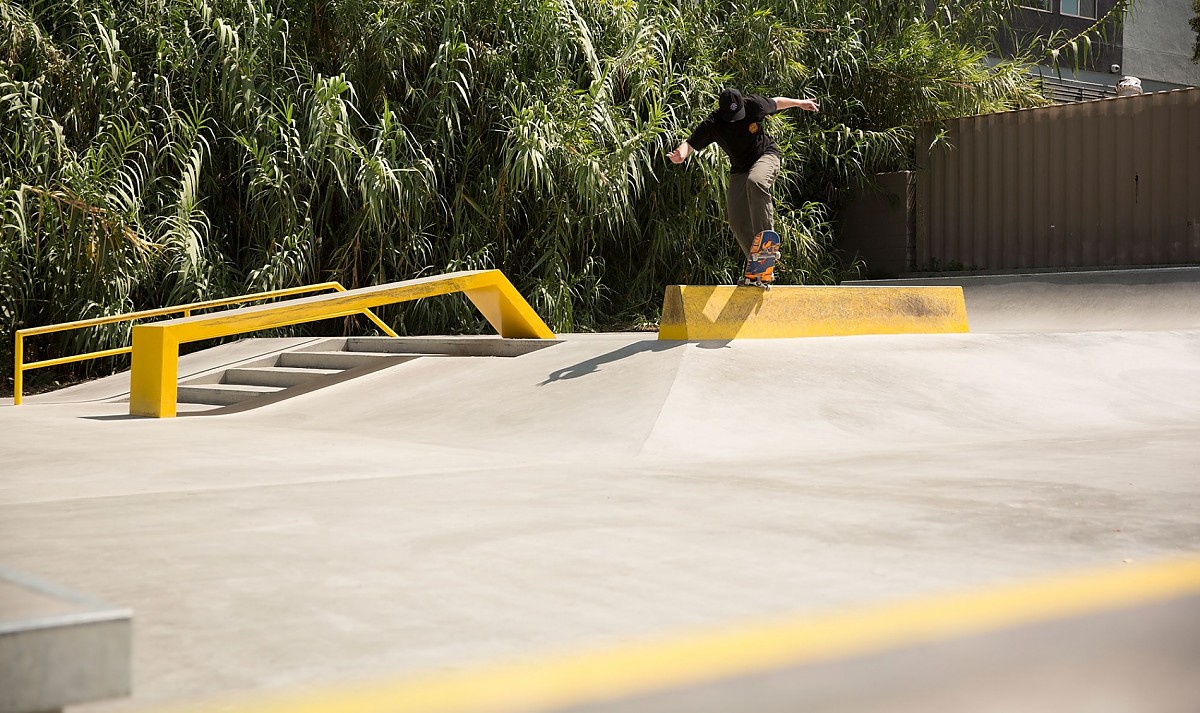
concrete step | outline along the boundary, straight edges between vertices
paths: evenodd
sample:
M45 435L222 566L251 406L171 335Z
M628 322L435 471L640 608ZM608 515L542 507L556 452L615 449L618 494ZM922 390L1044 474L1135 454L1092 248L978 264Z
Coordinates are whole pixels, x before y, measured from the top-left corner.
M284 388L299 385L320 377L332 375L339 373L341 369L285 367L274 366L272 367L236 367L228 369L223 376L222 383L227 384L235 384L280 387Z
M186 403L203 404L219 406L231 405L256 397L281 391L282 387L242 384L205 384L201 385L179 385L177 395L177 401Z
M556 344L558 340L528 339L507 339L496 337L351 337L346 339L345 350L353 352L380 352L404 354L414 353L437 354L451 356L487 356L510 357L520 356Z
M309 369L349 369L375 363L382 359L397 362L408 361L423 356L422 354L400 355L394 353L335 351L299 351L295 352L286 352L280 355L277 366L293 367Z

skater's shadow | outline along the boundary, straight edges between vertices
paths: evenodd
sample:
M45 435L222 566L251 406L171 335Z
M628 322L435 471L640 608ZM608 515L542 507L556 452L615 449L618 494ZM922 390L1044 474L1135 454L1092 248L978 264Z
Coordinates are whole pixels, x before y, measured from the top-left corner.
M541 385L568 379L573 379L597 372L602 365L618 361L644 352L658 352L691 344L703 349L719 349L728 347L731 339L676 340L672 339L639 341L603 355L551 372ZM754 288L739 288L729 295L716 317L712 319L712 323L738 327L735 331L740 330L741 326L761 309L764 301L765 290ZM691 288L702 296L697 300L706 304L715 297L718 290L725 292L727 288L714 287L708 288ZM683 319L681 314L663 317L678 321Z
M616 350L552 372L548 375L547 379L539 384L543 386L557 381L579 378L599 371L601 366L643 353L661 352L691 344L704 349L717 349L727 347L730 340L711 340L692 342L656 340L646 340L625 346Z
M573 379L597 372L602 365L618 361L641 353L656 352L678 347L682 343L656 340L646 340L630 344L616 350L552 372L548 376L540 385L546 385L550 383L566 379Z
M765 289L752 287L736 289L729 294L717 317L711 320L714 325L737 326L740 331L741 326L761 310L767 293ZM703 302L707 303L715 297L719 289L724 293L724 288L712 287L699 288L693 287L692 291L703 295Z

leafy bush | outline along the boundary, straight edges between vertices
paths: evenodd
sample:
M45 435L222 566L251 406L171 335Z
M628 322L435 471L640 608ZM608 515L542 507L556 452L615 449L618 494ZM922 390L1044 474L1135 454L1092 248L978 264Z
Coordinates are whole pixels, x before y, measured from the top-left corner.
M836 282L840 269L829 218L841 191L871 173L908 167L917 124L1039 102L1021 62L984 63L1013 0L944 0L928 15L921 1L784 0L671 2L650 0L295 0L189 0L178 2L0 2L0 330L0 357L11 359L12 329L335 279L352 288L461 269L500 267L556 331L616 328L655 320L665 283L731 282L741 263L722 216L727 162L715 147L677 168L664 157L710 109L723 85L774 96L817 97L821 114L786 113L769 120L785 151L778 216L788 256L784 282ZM384 311L399 331L421 333L473 332L485 327L464 301L441 297ZM128 342L128 325L60 339L41 338L29 349L36 359Z

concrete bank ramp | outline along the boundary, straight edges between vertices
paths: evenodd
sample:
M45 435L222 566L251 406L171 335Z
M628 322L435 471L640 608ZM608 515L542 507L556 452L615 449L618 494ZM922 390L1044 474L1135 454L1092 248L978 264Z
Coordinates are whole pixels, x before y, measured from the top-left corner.
M971 331L978 332L1129 330L1200 329L1200 267L1166 268L1109 270L1005 275L972 275L846 282L847 285L902 286L961 286L964 291Z
M683 462L745 462L751 470L756 459L805 461L822 454L871 453L896 449L937 448L1084 433L1096 436L1200 422L1200 340L1182 335L1106 332L1057 334L894 335L732 342L664 342L647 335L568 336L564 343L516 359L457 363L431 361L385 371L236 417L262 424L287 423L293 428L387 436L396 440L538 455L586 454Z

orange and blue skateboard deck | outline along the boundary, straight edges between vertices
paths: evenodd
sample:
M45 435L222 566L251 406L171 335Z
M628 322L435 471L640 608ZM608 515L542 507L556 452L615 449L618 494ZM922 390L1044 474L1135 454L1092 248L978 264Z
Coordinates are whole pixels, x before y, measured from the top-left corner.
M758 234L753 241L741 284L765 287L774 280L774 268L779 255L780 235L776 232L769 229Z

